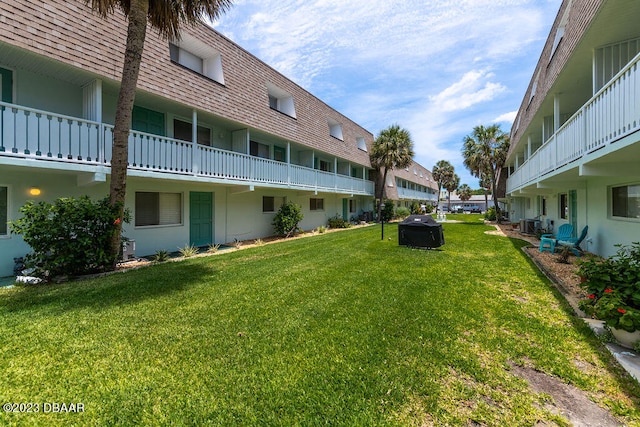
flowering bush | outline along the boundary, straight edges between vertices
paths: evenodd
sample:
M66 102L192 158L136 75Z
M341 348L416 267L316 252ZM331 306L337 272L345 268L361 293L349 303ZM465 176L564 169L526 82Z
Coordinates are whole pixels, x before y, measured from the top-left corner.
M580 302L580 307L586 313L606 322L608 326L630 332L640 329L640 242L636 242L629 246L618 245L618 251L612 257L602 260L591 258L582 262L579 269L579 275L586 279L581 285L587 292L587 298Z
M111 207L108 197L95 202L86 196L78 198L59 198L52 204L44 202L35 203L31 200L19 209L23 217L11 223L11 228L14 233L20 234L33 251L25 257L25 267L32 269L31 275L47 280L60 275L78 275L108 270L114 263L109 250L110 240L121 222L129 223L129 212L125 210L125 217L120 219L117 215L118 210Z

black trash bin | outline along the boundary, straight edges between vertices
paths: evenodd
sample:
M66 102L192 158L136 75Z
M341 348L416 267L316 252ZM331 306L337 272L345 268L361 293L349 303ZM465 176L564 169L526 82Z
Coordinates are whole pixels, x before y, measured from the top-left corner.
M427 248L436 248L444 245L444 237L441 223L436 222L430 215L410 215L398 225L398 237L399 245L403 245L412 247Z

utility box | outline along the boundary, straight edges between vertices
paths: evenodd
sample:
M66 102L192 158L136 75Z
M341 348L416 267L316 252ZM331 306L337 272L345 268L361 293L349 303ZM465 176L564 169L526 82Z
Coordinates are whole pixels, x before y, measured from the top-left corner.
M411 247L428 248L428 249L440 247L445 244L443 232L442 224L438 223L429 215L410 215L398 225L398 237L399 245L403 245Z
M128 240L122 242L122 254L121 258L123 261L127 261L135 258L135 240Z

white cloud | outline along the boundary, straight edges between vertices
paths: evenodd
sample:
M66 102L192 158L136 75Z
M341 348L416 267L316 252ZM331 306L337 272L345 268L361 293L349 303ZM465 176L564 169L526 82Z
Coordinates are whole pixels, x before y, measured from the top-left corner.
M236 0L231 10L215 23L218 30L315 95L375 134L396 122L410 131L416 144L417 161L429 169L440 159L450 160L463 177L460 154L461 141L477 124L512 123L547 34L559 7L561 0L299 0Z
M447 112L465 109L478 103L491 100L506 89L502 84L487 81L483 83L483 80L493 75L483 71L469 71L463 75L459 81L451 85L435 96L431 97L431 101L440 109Z
M492 122L497 123L507 123L512 124L514 121L516 117L517 113L517 111L510 111L512 112L505 113L493 119Z

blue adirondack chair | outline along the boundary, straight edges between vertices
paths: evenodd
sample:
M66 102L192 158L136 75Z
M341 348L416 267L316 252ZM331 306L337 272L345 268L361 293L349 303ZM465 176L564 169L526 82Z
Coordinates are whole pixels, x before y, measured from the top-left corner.
M542 234L539 249L540 253L546 250L551 252L555 252L556 245L558 241L566 241L572 238L573 230L573 226L570 224L563 224L558 228L558 232L554 235L552 234Z
M569 247L576 256L580 256L582 252L580 245L586 237L588 230L588 226L585 226L582 230L580 236L576 238L560 239L557 240L556 244L560 246L564 246Z

